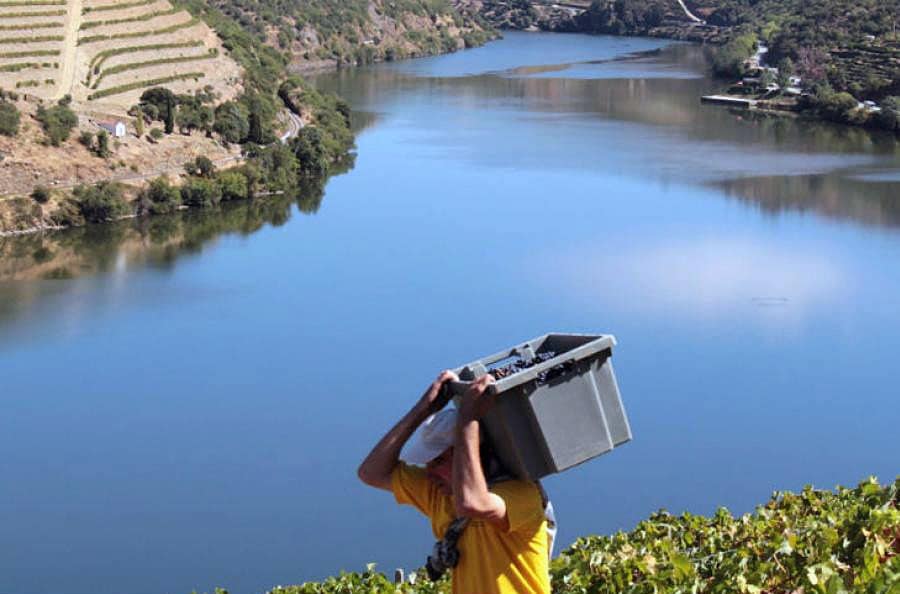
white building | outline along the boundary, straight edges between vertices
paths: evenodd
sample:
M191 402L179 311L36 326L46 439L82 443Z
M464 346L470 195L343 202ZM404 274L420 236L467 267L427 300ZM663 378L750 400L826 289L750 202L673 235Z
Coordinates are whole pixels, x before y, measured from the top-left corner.
M125 136L127 132L125 124L121 121L117 121L113 122L97 122L98 126L106 131L115 138L121 138Z

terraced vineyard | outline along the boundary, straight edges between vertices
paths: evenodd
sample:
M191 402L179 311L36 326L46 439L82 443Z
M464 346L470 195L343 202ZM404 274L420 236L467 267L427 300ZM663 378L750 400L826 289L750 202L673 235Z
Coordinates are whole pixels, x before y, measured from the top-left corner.
M0 87L9 90L19 90L42 96L55 95L61 67L66 23L69 15L66 0L17 0L13 1L0 1Z
M878 44L859 44L855 47L849 48L833 49L830 53L835 67L843 73L847 84L856 83L865 86L871 77L877 77L892 82L888 94L896 94L900 89L900 45L900 41L884 41Z
M168 0L0 0L0 88L16 90L47 99L58 99L69 93L75 101L111 107L125 107L133 104L145 87L162 84L177 92L187 92L210 84L223 98L230 98L240 90L241 69L228 56L215 32L185 11L173 7Z

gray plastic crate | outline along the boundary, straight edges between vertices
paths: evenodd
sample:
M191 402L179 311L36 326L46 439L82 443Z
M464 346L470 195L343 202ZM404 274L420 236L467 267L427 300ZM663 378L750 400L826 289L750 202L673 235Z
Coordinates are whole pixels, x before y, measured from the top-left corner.
M608 335L547 334L506 350L470 363L455 370L461 381L451 383L450 390L457 397L465 391L471 382L487 372L519 359L530 361L552 352L554 357L495 381L496 405L482 418L482 425L499 458L509 470L521 478L533 480L564 470L607 452L631 439L632 435L613 371L611 358L615 337Z

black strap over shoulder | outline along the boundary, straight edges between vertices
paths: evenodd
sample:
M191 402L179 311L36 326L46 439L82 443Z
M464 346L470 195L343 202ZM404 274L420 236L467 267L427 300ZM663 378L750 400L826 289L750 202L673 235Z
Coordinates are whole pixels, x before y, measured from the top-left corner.
M429 577L433 581L437 581L442 577L446 570L457 566L460 558L460 552L457 545L462 534L469 523L469 518L461 517L453 520L446 530L443 538L435 543L431 554L427 558L425 567ZM548 495L539 480L534 482L540 494L542 502L542 508L547 516L548 531L555 536L556 528L555 520L552 516L552 511L547 512L550 503ZM490 482L491 485L515 478L511 476L504 476ZM549 548L552 552L552 543Z
M447 569L454 567L458 564L460 555L457 545L458 541L469 522L469 518L461 517L452 521L446 531L443 538L435 543L432 553L427 559L426 568L429 578L433 581L440 579Z

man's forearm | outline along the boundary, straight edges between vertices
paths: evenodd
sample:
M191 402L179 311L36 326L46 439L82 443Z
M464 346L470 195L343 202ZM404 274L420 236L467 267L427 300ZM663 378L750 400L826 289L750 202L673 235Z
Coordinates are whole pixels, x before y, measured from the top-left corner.
M420 400L390 430L375 446L360 466L358 472L359 478L365 483L371 486L387 490L391 490L391 475L398 462L400 453L404 445L419 426L432 413L427 403Z
M464 508L475 506L488 496L488 487L484 476L480 458L480 429L478 420L460 418L457 424L454 448L452 483L454 498L458 505Z
M505 501L497 495L489 491L480 458L480 429L478 420L463 417L458 423L454 449L453 472L453 491L456 515L465 517L483 519L505 530L509 527Z

